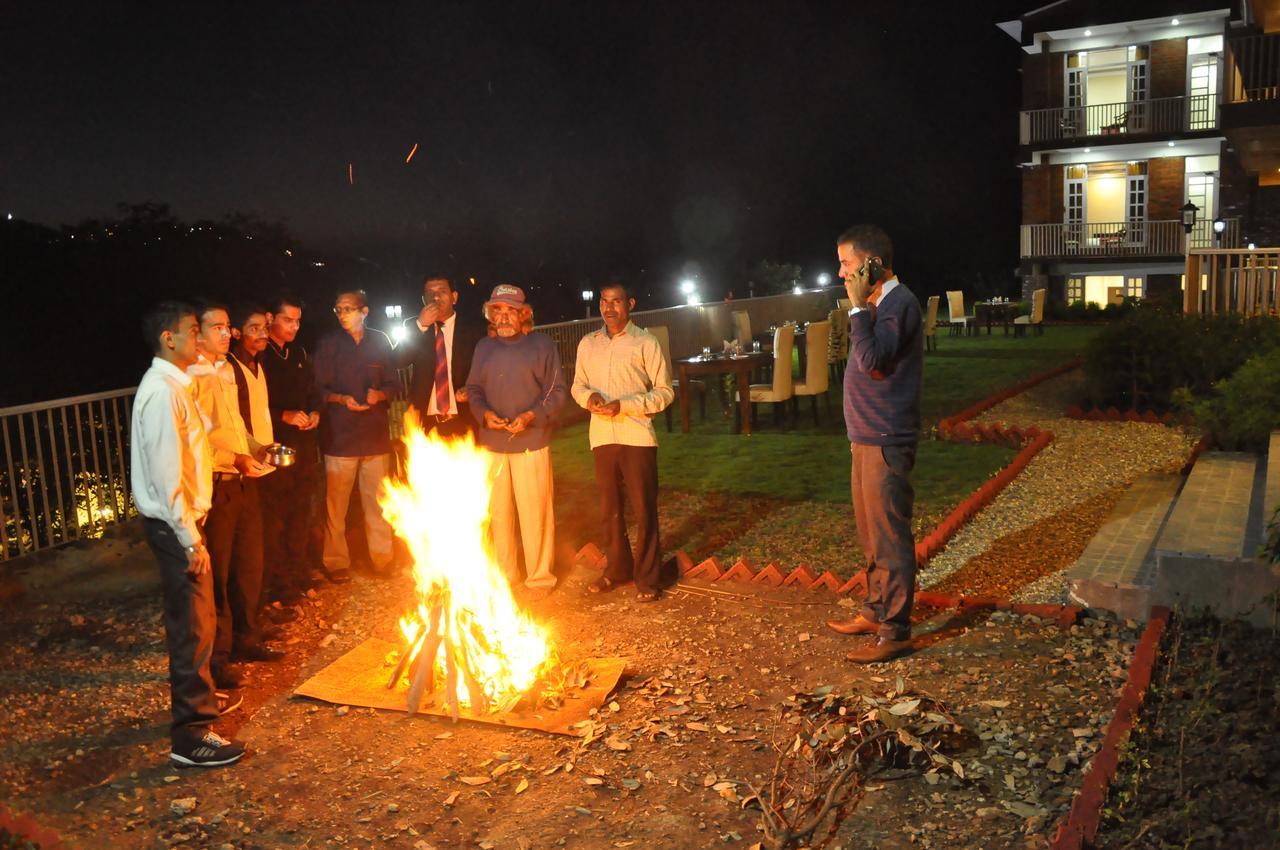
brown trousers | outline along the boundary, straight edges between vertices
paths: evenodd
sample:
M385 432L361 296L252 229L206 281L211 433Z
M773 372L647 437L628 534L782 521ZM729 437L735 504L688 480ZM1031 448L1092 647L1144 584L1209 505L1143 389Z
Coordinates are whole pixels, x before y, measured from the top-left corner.
M894 641L910 637L910 620L917 567L911 526L914 494L909 475L915 464L916 445L884 446L852 444L851 493L859 541L867 561L867 597L863 613L881 623L880 636Z

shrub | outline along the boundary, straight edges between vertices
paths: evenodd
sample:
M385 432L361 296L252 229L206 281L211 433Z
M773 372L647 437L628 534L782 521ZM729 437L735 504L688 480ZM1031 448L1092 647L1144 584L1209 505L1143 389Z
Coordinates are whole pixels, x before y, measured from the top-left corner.
M1087 400L1096 406L1140 410L1167 410L1174 406L1174 391L1184 387L1192 397L1201 398L1212 392L1214 384L1231 376L1251 356L1265 354L1280 346L1280 321L1273 317L1244 319L1236 315L1190 318L1178 312L1146 308L1133 310L1122 320L1107 326L1091 343L1086 354Z
M1190 408L1197 420L1209 430L1217 446L1227 450L1266 451L1271 431L1280 429L1280 346L1249 359L1230 377L1216 384L1212 393L1191 403Z

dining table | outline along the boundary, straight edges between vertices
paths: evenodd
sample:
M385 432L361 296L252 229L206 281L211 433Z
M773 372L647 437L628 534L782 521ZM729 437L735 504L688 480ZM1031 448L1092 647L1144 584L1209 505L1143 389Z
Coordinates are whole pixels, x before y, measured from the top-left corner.
M981 326L985 324L987 335L991 335L993 324L999 323L1003 325L1005 335L1009 334L1013 318L1016 316L1017 302L1003 301L977 301L975 305L975 311L976 325Z
M772 363L773 355L769 352L745 352L741 354L706 354L675 360L678 374L682 432L687 433L691 430L690 414L689 381L693 377L734 375L740 413L736 420L741 423L741 432L746 435L751 435L750 396L750 377L753 369L762 368Z

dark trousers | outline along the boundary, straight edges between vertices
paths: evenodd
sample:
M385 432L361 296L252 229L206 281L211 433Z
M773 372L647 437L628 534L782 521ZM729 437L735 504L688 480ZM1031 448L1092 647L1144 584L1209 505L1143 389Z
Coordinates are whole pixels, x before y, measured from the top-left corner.
M319 564L324 529L319 521L319 493L323 475L318 459L300 457L293 466L281 468L259 480L263 523L263 589L274 596L295 592L307 583L310 570Z
M260 602L263 572L263 530L258 481L253 478L215 478L211 507L206 519L205 528L212 565L214 599L217 612L217 630L213 660L214 665L225 664L232 649L254 645L260 642Z
M910 616L913 600L917 564L911 526L914 492L908 476L915 463L916 445L886 446L851 444L852 463L851 478L852 499L859 541L867 561L867 598L863 613L881 622L880 636L893 640L902 640L911 636Z
M187 573L188 556L170 526L164 521L144 517L144 530L147 541L160 567L163 596L163 618L169 662L172 722L171 737L175 743L184 743L203 734L203 729L216 721L219 717L210 670L216 626L212 573L207 572L200 576L192 576Z
M606 577L615 582L625 582L633 578L638 590L651 592L660 588L660 549L657 508L658 478L656 446L634 446L609 444L593 448L595 475L600 497L604 551L607 558ZM628 537L623 495L634 513L638 528L637 550L634 557Z

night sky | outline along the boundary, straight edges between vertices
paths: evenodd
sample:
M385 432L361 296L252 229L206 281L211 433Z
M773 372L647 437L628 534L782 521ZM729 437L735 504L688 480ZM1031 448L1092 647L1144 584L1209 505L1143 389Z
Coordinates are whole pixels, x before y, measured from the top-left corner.
M317 256L340 251L367 258L399 280L443 265L462 275L570 290L616 271L638 277L661 303L672 303L679 276L697 270L711 293L743 287L745 272L760 259L801 263L807 276L835 270L833 237L847 225L868 219L885 225L898 244L902 277L920 292L938 291L982 272L1013 285L1019 200L1016 161L1019 48L994 25L1027 9L1028 3L686 2L674 3L203 3L9 3L0 14L3 131L0 135L0 213L53 226L113 214L117 202L164 201L186 221L242 210L284 223Z

